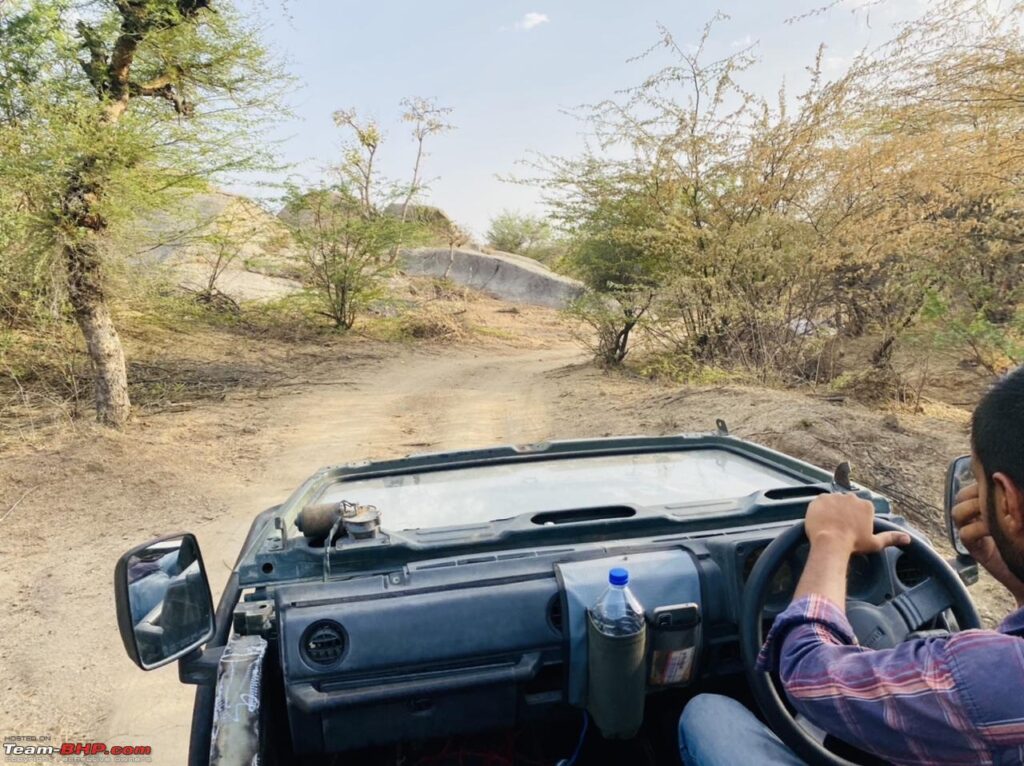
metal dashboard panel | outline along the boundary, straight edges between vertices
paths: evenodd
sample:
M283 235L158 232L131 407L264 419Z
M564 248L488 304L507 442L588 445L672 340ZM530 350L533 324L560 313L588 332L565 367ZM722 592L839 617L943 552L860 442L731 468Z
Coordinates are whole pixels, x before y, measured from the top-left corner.
M527 574L503 572L504 577L446 582L439 575L430 586L368 593L367 583L356 580L321 585L315 598L307 585L277 590L280 623L279 642L293 742L301 752L334 752L424 737L514 725L518 686L536 675L544 663L558 660L563 639L549 618L549 605L557 602L558 586L549 562L545 571ZM345 645L335 663L317 665L301 644L327 620L342 628Z
M393 596L347 599L343 597L333 602L301 602L281 605L281 648L287 682L371 676L377 671L391 675L397 670L504 654L558 644L560 637L547 620L546 603L557 594L556 581L550 577L498 584L486 581L478 586L415 591ZM300 650L300 638L309 625L324 620L336 621L346 633L346 646L339 662L327 668L310 663Z

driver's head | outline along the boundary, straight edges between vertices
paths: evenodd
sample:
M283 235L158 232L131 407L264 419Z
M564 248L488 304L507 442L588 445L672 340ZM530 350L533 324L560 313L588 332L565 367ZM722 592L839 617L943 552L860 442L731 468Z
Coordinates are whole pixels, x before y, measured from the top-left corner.
M1020 367L996 383L980 402L974 412L972 423L973 470L979 486L979 498L991 535L1008 567L1015 576L1024 581L1024 367Z

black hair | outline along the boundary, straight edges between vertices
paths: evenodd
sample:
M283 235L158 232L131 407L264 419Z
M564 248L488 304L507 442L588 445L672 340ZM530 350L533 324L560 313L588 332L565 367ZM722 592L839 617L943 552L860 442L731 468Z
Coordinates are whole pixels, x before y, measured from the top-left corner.
M1024 490L1024 365L1003 377L987 392L975 409L972 420L972 446L984 472L985 478L991 488L994 473L1005 473L1019 489Z

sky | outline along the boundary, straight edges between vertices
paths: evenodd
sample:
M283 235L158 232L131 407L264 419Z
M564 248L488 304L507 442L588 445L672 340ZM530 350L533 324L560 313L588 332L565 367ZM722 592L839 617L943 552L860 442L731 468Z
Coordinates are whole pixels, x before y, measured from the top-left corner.
M730 17L716 25L708 49L718 56L753 44L762 62L746 74L743 84L755 92L773 97L784 79L792 93L798 89L820 43L826 43L825 71L838 73L858 49L885 41L895 21L916 16L928 0L838 0L830 10L787 24L787 20L821 7L827 0L421 0L286 0L285 5L264 8L266 44L296 78L296 90L288 97L293 116L274 128L280 160L290 165L293 178L316 182L341 153L342 135L331 119L334 111L347 107L378 120L385 132L380 168L389 176L408 179L416 149L401 118L400 99L410 96L428 97L453 110L449 120L457 129L429 140L424 171L432 180L424 200L445 210L455 222L482 237L491 219L504 209L542 215L539 190L502 181L500 176L527 172L518 164L533 152L569 157L582 151L585 127L566 110L613 96L616 90L636 84L667 58L628 62L658 40L658 23L665 24L680 44L696 43L706 22L719 10Z

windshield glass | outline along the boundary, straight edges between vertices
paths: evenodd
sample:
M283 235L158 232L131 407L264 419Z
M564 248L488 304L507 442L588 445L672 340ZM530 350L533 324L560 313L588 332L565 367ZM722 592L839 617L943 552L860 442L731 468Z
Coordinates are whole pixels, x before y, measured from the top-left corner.
M328 488L317 502L348 501L376 506L380 510L382 528L395 530L482 523L528 513L622 504L649 506L738 498L759 490L800 485L804 483L784 473L737 454L714 448L674 452L571 458L414 473L338 483ZM694 515L701 513L699 506L691 510Z

